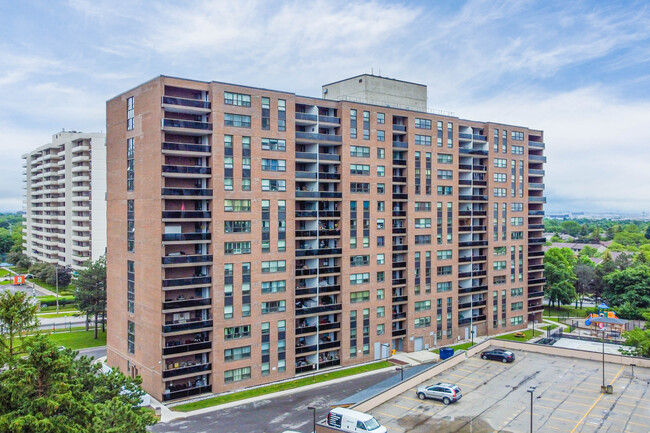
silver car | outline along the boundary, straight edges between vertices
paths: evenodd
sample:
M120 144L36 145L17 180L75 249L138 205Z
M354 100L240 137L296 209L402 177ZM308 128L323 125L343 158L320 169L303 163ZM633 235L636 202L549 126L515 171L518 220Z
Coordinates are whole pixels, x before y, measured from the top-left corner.
M418 387L416 392L419 399L423 400L427 398L441 400L446 405L461 399L462 395L461 390L457 385L446 383L437 383L432 385Z

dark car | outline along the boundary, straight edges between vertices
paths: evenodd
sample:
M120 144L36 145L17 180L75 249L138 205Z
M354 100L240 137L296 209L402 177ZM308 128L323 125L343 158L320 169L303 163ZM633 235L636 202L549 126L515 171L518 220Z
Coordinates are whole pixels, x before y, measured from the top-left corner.
M481 358L485 360L489 359L496 360L500 361L504 363L508 362L512 362L516 359L514 353L503 349L495 349L491 350L485 351L481 353Z

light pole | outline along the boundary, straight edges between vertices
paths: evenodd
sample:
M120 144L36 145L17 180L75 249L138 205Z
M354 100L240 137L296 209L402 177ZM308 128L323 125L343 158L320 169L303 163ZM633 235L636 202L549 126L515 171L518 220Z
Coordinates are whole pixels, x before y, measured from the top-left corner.
M403 381L403 372L404 370L402 366L398 366L400 367L396 367L396 370L399 370L401 374L401 381Z
M529 394L530 392L531 402L531 406L530 425L530 433L533 433L533 395L534 391L536 388L535 386L531 386L527 391Z
M59 299L58 280L58 265L55 265L55 275L56 295L56 312L58 316L59 310Z
M532 337L530 338L534 338L535 336L535 327L534 329L535 323L535 319L533 315L532 324Z
M605 330L603 325L602 336L602 388L601 388L604 393L606 391L605 380L605 354L604 347L605 349L604 342Z
M313 432L315 433L316 423L316 408L309 405L308 410L311 410L313 413Z

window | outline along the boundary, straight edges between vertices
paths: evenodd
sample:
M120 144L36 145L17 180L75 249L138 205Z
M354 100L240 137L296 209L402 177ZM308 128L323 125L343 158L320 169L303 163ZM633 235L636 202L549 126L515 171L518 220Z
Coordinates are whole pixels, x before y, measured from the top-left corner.
M236 382L252 378L251 377L251 367L244 367L237 369L224 371L224 382L227 383Z
M452 273L452 266L441 266L437 267L437 276L451 275Z
M384 236L378 236L377 239L377 246L380 247L384 246L385 245L385 241Z
M501 285L506 283L506 277L504 276L495 276L493 279L493 284L496 285Z
M512 150L512 154L521 155L523 155L524 151L524 150L523 146L517 146L513 145L511 148Z
M385 202L383 201L378 201L377 204L377 211L380 212L384 212L385 210Z
M377 133L377 141L384 142L385 140L385 131L381 130L378 130Z
M357 110L355 109L350 109L350 138L357 138Z
M270 159L262 158L262 171L271 171L282 172L286 171L286 160L276 159Z
M430 228L431 226L431 218L419 218L415 219L415 227L416 229L421 228Z
M225 221L225 233L250 233L251 229L251 220L246 220L244 221Z
M384 335L385 333L385 325L383 324L378 324L377 327L377 335Z
M377 175L380 177L384 177L385 175L385 166L381 165L377 166Z
M135 286L134 261L128 260L127 263L127 311L132 314L134 313Z
M250 248L251 242L225 242L224 244L225 254L227 255L250 254Z
M425 316L427 317L417 318L415 320L415 328L420 328L427 327L431 326L431 316Z
M245 346L241 347L229 349L225 349L224 353L224 357L225 361L233 361L237 360L250 358L251 354L251 346Z
M134 252L135 240L135 232L134 209L134 200L127 200L127 252Z
M351 274L350 277L350 284L353 285L357 285L367 283L369 283L369 273L359 273L357 274Z
M134 322L130 321L127 321L128 327L127 325L128 331L128 353L134 354L135 352L135 326Z
M251 325L241 325L243 326L230 327L224 328L224 336L225 340L230 340L250 337L250 333Z
M507 181L507 174L505 173L494 173L494 182L501 183L506 183Z
M385 149L383 148L377 148L377 158L380 159L385 159Z
M369 165L355 164L351 164L350 167L350 174L353 175L366 175L366 176L370 174L370 170Z
M385 220L384 218L381 218L377 219L377 229L379 230L383 230L385 227Z
M279 280L277 281L268 281L262 282L262 294L271 293L278 293L286 291L286 280Z
M369 255L356 255L350 257L350 265L351 267L364 266L369 265Z
M416 235L415 238L415 244L418 245L427 245L431 244L431 235Z
M431 136L427 135L417 135L416 133L415 138L415 144L418 145L427 146L431 146Z
M453 163L453 155L449 154L437 154L437 159L438 163L445 164L449 164Z
M286 149L286 141L282 139L262 138L262 150L285 151Z
M377 123L380 124L385 124L385 114L383 113L377 113Z
M507 189L505 188L494 188L494 196L497 197L506 197L507 195Z
M513 288L515 289L511 289L511 295L512 297L523 296L523 288Z
M127 141L127 191L134 191L134 138L128 138Z
M437 283L437 292L442 292L451 291L452 287L452 283L450 282L441 282Z
M229 105L234 105L238 106L251 107L251 97L250 95L235 93L228 92L224 92L224 104Z
M514 226L522 226L523 224L523 217L511 217L511 225Z
M437 251L437 259L440 260L451 259L452 257L452 250L439 250L441 251Z
M369 301L370 295L369 296L370 291L360 291L358 292L351 292L350 295L350 302L353 303L358 303L362 302Z
M420 129L431 129L431 120L427 119L423 119L417 118L415 120L415 128Z
M252 201L248 200L230 200L226 199L224 202L224 212L249 212L251 209L250 205Z
M519 325L523 323L523 316L517 316L510 319L510 324L513 325Z
M383 183L378 183L377 186L377 193L380 194L384 194L385 192L385 184Z
M430 211L431 209L431 202L415 202L415 211Z
M437 170L437 178L443 180L447 180L452 179L452 171L450 170Z
M351 182L350 185L350 192L353 193L369 193L370 191L370 184L368 183L361 183Z
M438 195L452 195L452 187L450 186L437 186L437 191Z
M286 100L280 99L278 99L278 131L286 131Z
M275 192L278 191L286 191L286 181L277 179L262 179L262 191L271 191Z
M505 159L499 158L495 158L494 161L494 166L497 168L507 168L507 160Z
M127 100L127 130L133 130L134 128L134 97L129 97Z
M431 308L431 302L432 301L429 300L425 301L421 301L415 302L415 312L430 310Z
M377 300L381 300L385 299L385 290L383 289L377 289Z
M523 211L523 203L512 203L511 205L511 209L514 213L515 212Z
M507 250L505 246L501 246L503 247L494 247L494 254L495 256L506 255L506 250Z
M262 111L261 116L261 125L263 130L270 130L270 97L261 97L261 107Z
M353 157L358 157L369 158L370 156L370 148L366 146L356 146L352 145L351 147L350 145L350 156Z
M286 260L278 260L276 261L262 261L262 273L268 273L285 272L286 268Z
M522 231L511 232L511 239L514 240L520 240L524 238L523 233Z
M277 301L262 302L261 311L262 314L267 314L286 311L286 300L280 300Z
M501 270L506 269L506 261L497 261L493 263L494 270Z
M377 263L378 265L382 265L385 264L385 255L383 254L377 254Z
M365 140L369 140L370 138L370 112L368 111L363 111L363 139Z
M518 141L523 141L524 139L524 134L525 133L521 132L512 131L511 134L512 139Z
M225 126L241 127L250 128L251 124L251 117L246 115L239 115L235 114L225 113L224 116L224 122Z

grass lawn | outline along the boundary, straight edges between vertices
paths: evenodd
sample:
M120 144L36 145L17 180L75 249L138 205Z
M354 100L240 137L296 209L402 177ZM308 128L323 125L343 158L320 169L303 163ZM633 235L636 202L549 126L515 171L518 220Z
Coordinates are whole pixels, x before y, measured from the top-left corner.
M586 307L581 309L566 305L559 308L552 308L546 305L544 309L543 317L552 316L559 316L566 317L568 314L568 317L575 317L584 318L588 315Z
M48 333L50 339L60 345L76 350L93 347L102 346L106 346L106 334L99 329L98 334L98 339L94 340L94 330L92 329L88 331L59 332L55 333Z
M78 311L76 306L72 305L60 305L59 308L59 312L63 312ZM51 312L56 312L56 305L51 305L49 303L47 307L41 307L40 312L40 313Z
M444 346L448 348L453 348L455 351L460 350L466 350L473 346L471 342L466 342L468 343L462 343L457 345L449 346ZM439 354L440 350L439 347L438 349L434 349L433 352Z
M559 326L560 325L554 324L548 324L550 325L542 326L538 329L546 331L551 331Z
M0 281L0 285L9 285L13 282L11 280L8 280L4 281Z
M56 286L51 284L49 284L42 280L35 278L29 280L37 285L56 293ZM61 296L63 291L70 291L73 289L71 285L67 286L59 286L59 295Z
M0 268L0 277L3 277L9 275L14 275L11 272L5 269Z
M28 270L26 269L20 268L13 266L8 268L15 272L19 274L26 274Z
M516 341L527 341L533 338L532 329L528 330L522 331L516 331L518 332L523 332L524 337L515 337L515 333L512 333L494 337L496 339ZM535 337L542 336L545 332L535 330Z
M70 310L72 311L60 311L58 315L56 312L41 314L37 314L38 319L39 318L56 318L71 317L75 317L79 312L75 310Z
M186 412L249 398L304 386L327 381L338 378L345 377L365 372L393 366L393 364L385 361L380 361L374 363L346 369L333 371L332 372L290 381L257 388L233 393L181 405L173 407L172 410Z

